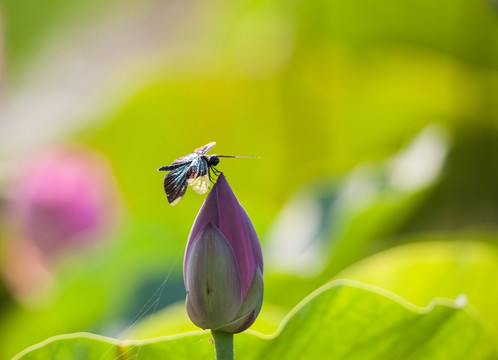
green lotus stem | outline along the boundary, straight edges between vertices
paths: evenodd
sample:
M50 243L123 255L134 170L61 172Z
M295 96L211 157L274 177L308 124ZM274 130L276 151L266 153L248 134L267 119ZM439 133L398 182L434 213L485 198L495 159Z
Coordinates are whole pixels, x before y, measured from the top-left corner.
M233 345L233 334L222 331L218 331L212 330L211 332L214 339L215 344L216 356L216 360L234 360Z

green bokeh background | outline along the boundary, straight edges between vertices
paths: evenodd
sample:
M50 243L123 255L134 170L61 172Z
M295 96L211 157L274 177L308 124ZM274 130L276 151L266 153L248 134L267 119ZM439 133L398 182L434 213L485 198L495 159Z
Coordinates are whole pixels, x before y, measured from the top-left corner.
M468 273L449 290L433 285L412 298L402 287L389 288L380 264L376 280L365 275L376 272L355 263L371 255L409 243L479 242L486 249L478 253L476 262L491 260L498 242L498 7L495 1L342 1L212 1L187 3L173 0L132 2L0 0L2 24L4 72L0 108L28 98L32 73L45 75L56 68L69 80L91 78L92 86L72 94L93 111L72 114L62 120L75 126L37 136L48 125L36 121L36 115L52 111L50 106L33 110L28 120L0 112L0 122L13 123L31 120L26 130L31 140L11 150L4 146L0 162L14 167L18 160L62 142L78 143L104 155L115 176L121 214L117 230L98 246L59 259L53 269L55 285L33 308L18 300L3 283L0 292L0 358L6 359L30 345L56 334L85 331L120 337L143 337L136 328L157 336L191 328L181 306L159 310L183 299L182 256L189 229L204 198L189 190L179 206L169 207L162 189L162 175L156 169L210 141L217 141L213 153L260 156L260 159L223 159L219 166L257 229L264 251L271 244L276 222L295 196L304 203L322 204L323 213L335 212L318 231L323 244L325 262L314 274L290 272L266 262L266 302L256 328L270 333L285 314L305 296L339 274L385 287L424 307L428 299L467 291ZM393 188L388 181L390 160L428 126L446 135L448 153L438 177L425 186L405 191ZM364 165L376 170L368 183L376 189L376 197L353 209L333 201L347 185L347 179ZM491 319L498 317L490 303L498 298L487 290L498 286L498 278L477 271L474 281L483 285L472 291L469 301ZM133 320L151 297L155 300L163 280L168 279L157 305L146 311L164 315L175 326L134 324ZM445 270L437 275L441 280L457 277L461 258L452 253L439 262ZM72 53L92 63L77 74L63 74ZM407 255L388 252L385 259L388 268ZM419 270L415 264L404 276L423 288L423 282L412 275ZM114 48L123 42L132 50L112 56ZM428 255L447 248L430 246L419 251ZM85 55L88 42L104 52ZM114 26L117 18L129 31L122 34ZM140 47L149 36L153 39L149 47ZM96 79L90 75L96 72L104 74ZM454 268L443 265L455 261Z

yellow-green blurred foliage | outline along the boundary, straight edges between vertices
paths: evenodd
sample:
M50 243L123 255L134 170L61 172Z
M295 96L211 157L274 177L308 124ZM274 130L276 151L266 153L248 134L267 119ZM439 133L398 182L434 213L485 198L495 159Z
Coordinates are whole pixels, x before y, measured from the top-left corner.
M8 358L25 347L58 333L88 331L126 337L125 329L138 317L183 299L182 256L189 229L204 198L189 190L179 205L170 207L162 190L163 174L155 170L213 140L218 143L211 153L256 156L260 159L222 159L219 166L251 218L269 255L266 264L268 310L255 326L270 332L293 304L361 258L406 242L425 241L418 234L435 233L431 240L451 240L466 229L486 229L486 237L472 236L464 240L485 242L494 249L498 214L498 7L492 0L355 1L212 1L192 2L176 0L116 1L0 0L4 65L0 98L0 188L3 192L3 229L8 228L12 198L9 183L31 174L24 161L51 148L77 144L102 155L111 167L118 196L115 230L104 235L98 245L41 261L51 280L42 289L24 298L12 291L12 285L2 284L0 308L0 358ZM407 188L393 183L396 154L423 132L435 133L443 152L435 153L422 142L421 167L443 153L428 182ZM309 244L321 242L319 254L304 264L320 264L310 272L276 266L279 251L284 252L285 228L296 226L286 209L300 219L320 217L307 233ZM164 311L176 328L163 323L163 334L190 328L183 313ZM376 265L372 261L343 274L381 284L361 273ZM440 294L432 283L427 298L453 295L459 288ZM144 323L136 328L157 336L161 331ZM4 244L15 242L16 232L3 231ZM360 181L363 187L347 187L365 169L369 169ZM496 278L485 284L483 288L497 286ZM354 197L343 196L350 188ZM389 252L386 261L398 253Z

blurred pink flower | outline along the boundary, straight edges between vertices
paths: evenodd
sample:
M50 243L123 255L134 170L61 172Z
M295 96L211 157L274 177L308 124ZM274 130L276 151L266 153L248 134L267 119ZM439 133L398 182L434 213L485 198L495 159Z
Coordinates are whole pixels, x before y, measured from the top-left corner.
M44 252L50 255L68 246L88 244L96 241L99 233L107 228L113 205L110 171L100 158L89 152L85 152L81 149L70 148L47 153L33 159L32 163L25 168L25 172L21 175L15 191L13 200L20 230Z
M11 289L18 295L29 294L37 287L42 287L50 275L50 265L54 258L64 252L84 249L106 238L117 217L117 198L110 168L101 157L86 149L74 146L61 148L41 153L22 166L13 180L5 207L4 228L5 245L3 267L4 276Z

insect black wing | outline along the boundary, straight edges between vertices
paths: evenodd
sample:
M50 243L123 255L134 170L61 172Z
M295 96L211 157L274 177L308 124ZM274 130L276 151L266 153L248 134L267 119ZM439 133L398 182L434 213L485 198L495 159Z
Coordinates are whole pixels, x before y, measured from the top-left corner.
M174 160L171 165L163 166L158 169L160 171L170 171L182 166L190 163L198 159L203 155L204 155L217 143L212 142L199 148L194 150L193 152L181 157Z
M181 157L173 161L173 163L169 166L174 166L188 164L200 156L200 155L193 152L189 154Z
M187 163L178 163L176 164L168 165L160 167L158 170L159 171L169 171L185 166L187 166Z
M209 165L202 157L217 143L211 142L195 150L191 153L177 159L170 165L163 166L158 169L160 171L170 171L164 178L164 190L167 196L169 203L174 206L179 202L185 193L189 182L195 191L202 194L206 192L209 188L209 182L207 179Z
M188 179L194 179L198 177L206 175L208 172L208 165L206 161L199 156L199 157L192 161L189 167L188 168L186 175Z
M167 196L168 202L173 206L177 204L181 199L185 193L187 188L187 171L190 165L186 164L184 166L176 168L172 170L165 176L164 181L164 190Z
M187 183L193 190L199 194L203 194L207 192L210 184L208 174L209 165L205 159L200 157L193 161L187 171Z
M216 145L216 142L211 142L193 151L193 153L199 154L200 155L204 155L212 148Z

